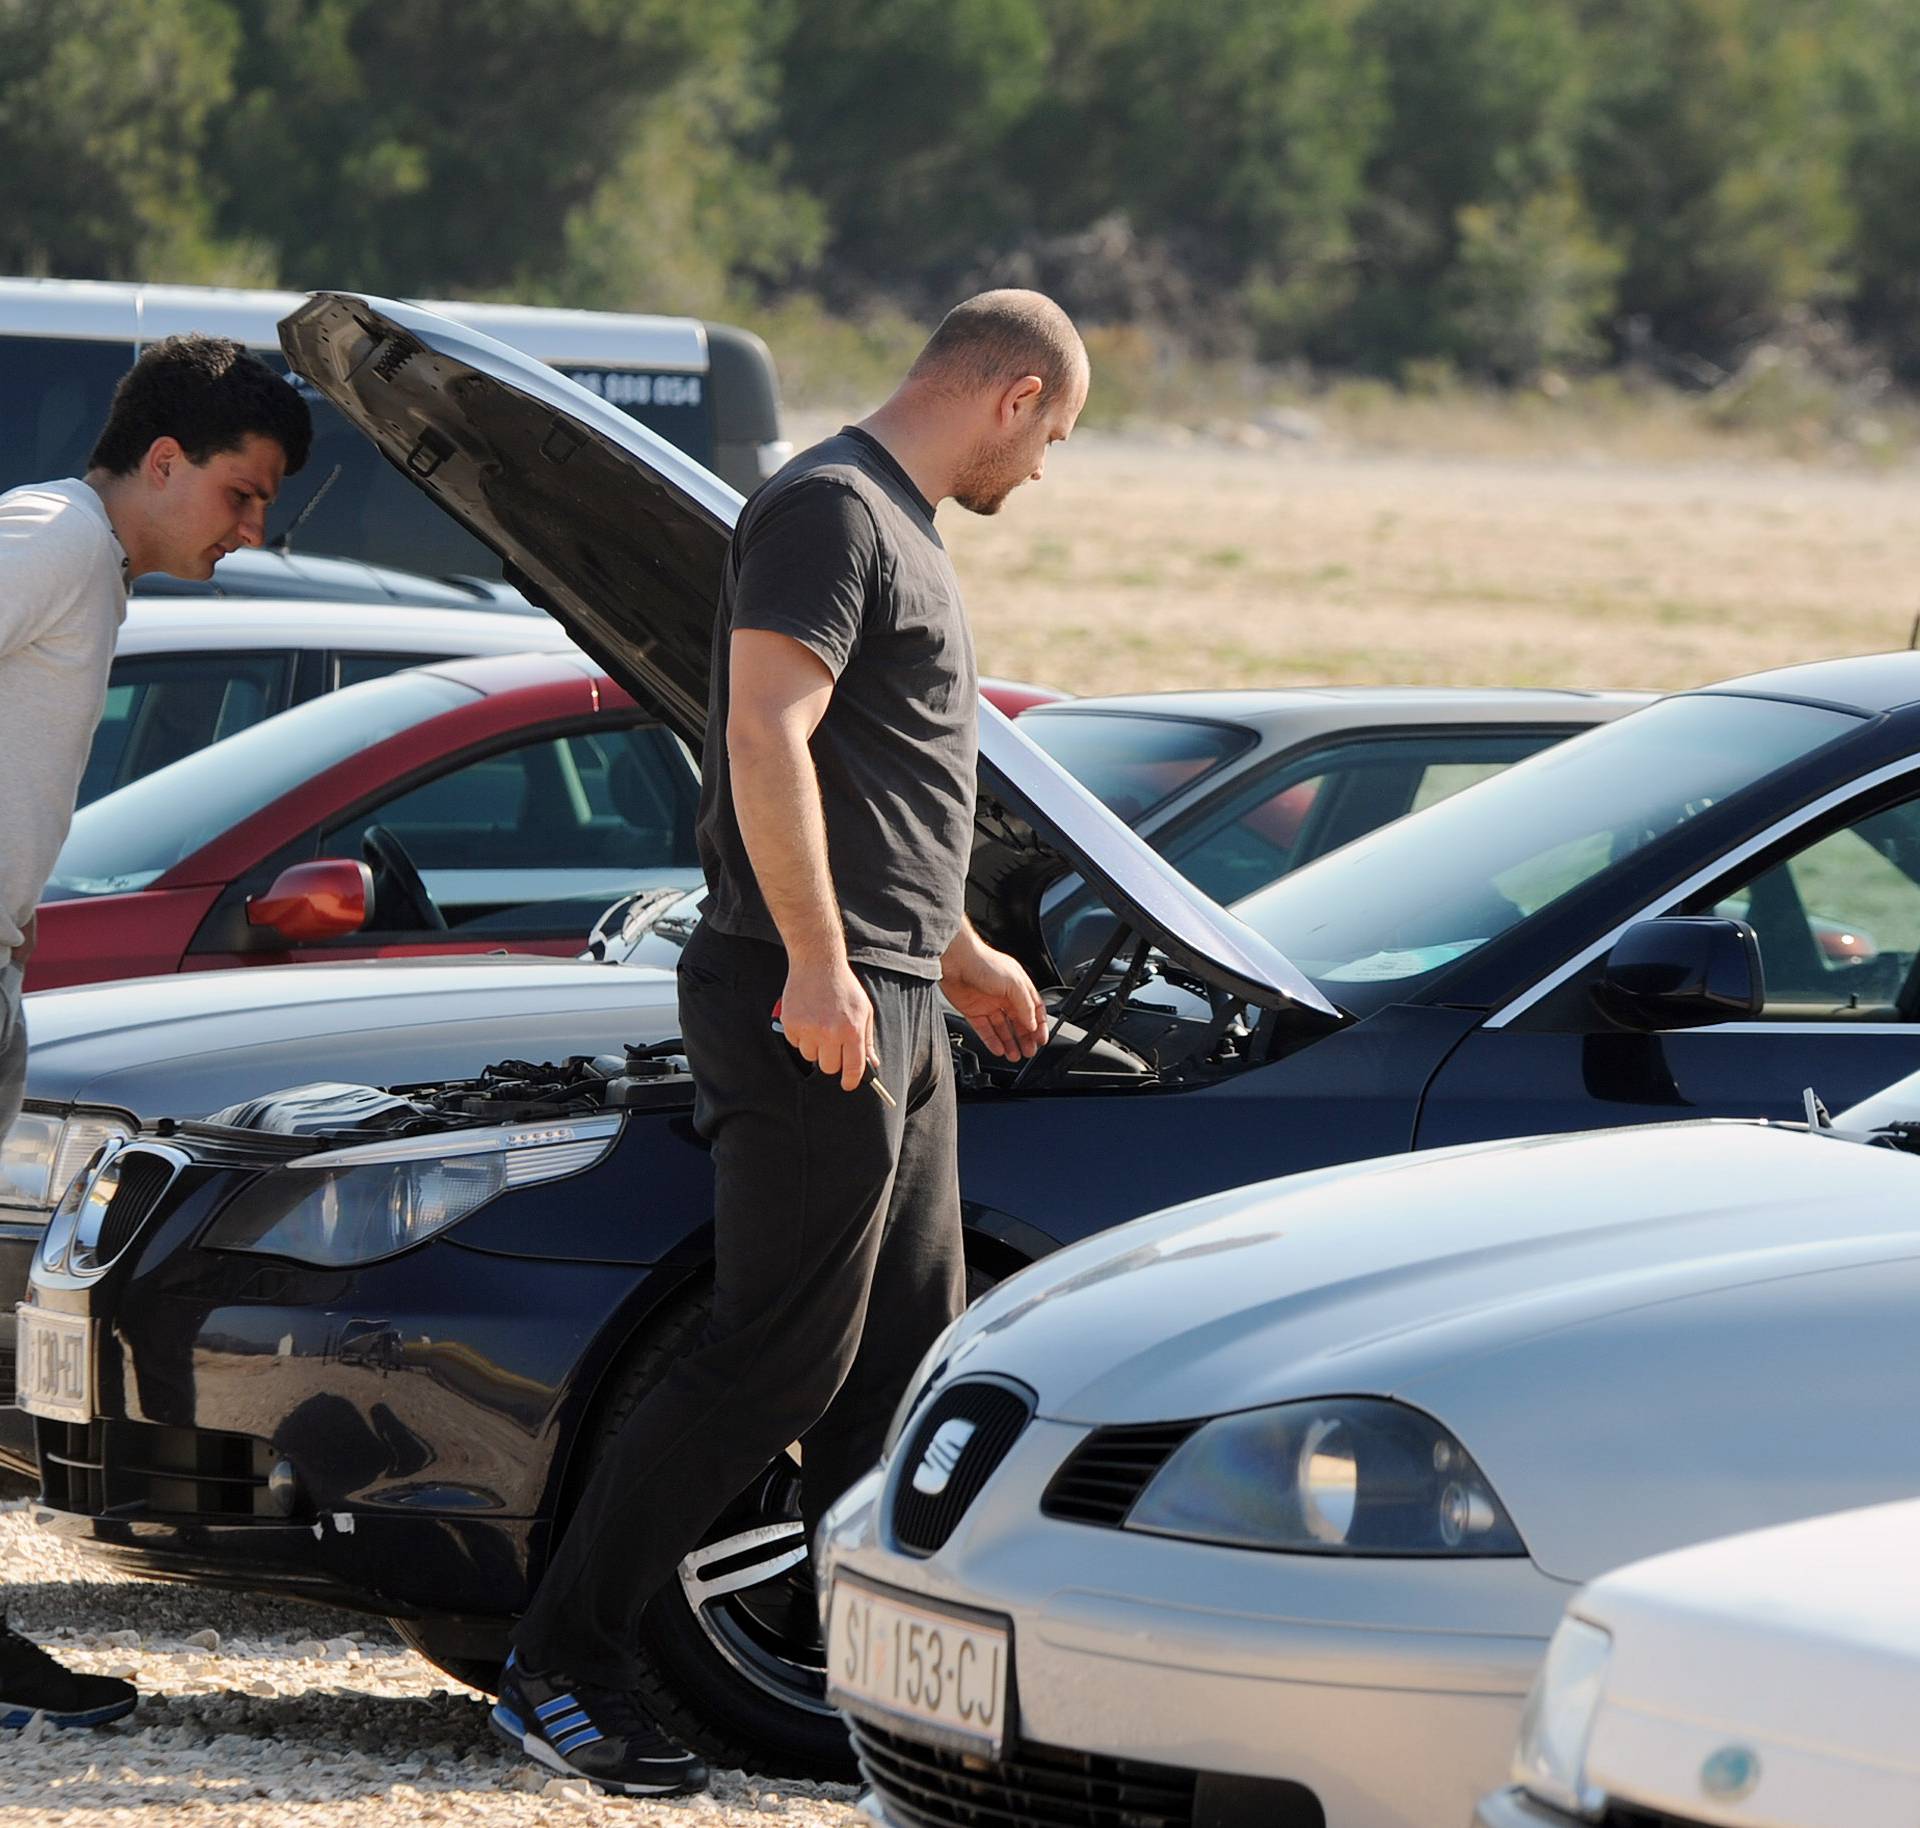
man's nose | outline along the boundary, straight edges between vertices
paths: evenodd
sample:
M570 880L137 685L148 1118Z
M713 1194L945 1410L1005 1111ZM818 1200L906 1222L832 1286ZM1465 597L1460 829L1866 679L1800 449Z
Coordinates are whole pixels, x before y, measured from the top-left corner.
M266 510L265 504L256 503L243 518L240 529L241 542L246 546L257 548L264 545Z

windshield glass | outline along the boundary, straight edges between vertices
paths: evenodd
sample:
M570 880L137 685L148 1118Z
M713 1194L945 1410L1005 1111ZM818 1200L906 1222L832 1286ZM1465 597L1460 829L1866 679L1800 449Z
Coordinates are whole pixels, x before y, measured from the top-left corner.
M1018 727L1123 820L1132 823L1254 742L1254 732L1227 724L1155 714L1133 714L1090 710L1049 712L1022 717Z
M343 689L253 725L99 798L77 812L45 893L48 900L129 892L146 887L193 852L317 774L377 742L473 698L472 689L435 674L409 672Z
M1233 911L1282 951L1335 1002L1358 1015L1403 999L1413 987L1703 810L1843 733L1859 721L1848 713L1771 700L1700 694L1673 698L1551 749L1422 812L1385 827L1239 901Z

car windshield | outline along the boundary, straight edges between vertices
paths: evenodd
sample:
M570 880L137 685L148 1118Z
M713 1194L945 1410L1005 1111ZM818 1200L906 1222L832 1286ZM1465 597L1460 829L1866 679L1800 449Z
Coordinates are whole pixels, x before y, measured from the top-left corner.
M1233 911L1282 951L1335 1002L1359 1015L1404 999L1410 989L1705 809L1858 725L1852 714L1779 700L1703 694L1675 697L1548 750L1450 799L1381 829L1237 902Z
M1124 820L1131 824L1255 741L1254 732L1229 724L1165 715L1074 709L1023 716L1018 728Z
M342 689L251 726L97 799L77 812L45 893L49 900L130 892L146 887L192 853L309 779L377 742L474 698L472 688L432 673L408 672Z

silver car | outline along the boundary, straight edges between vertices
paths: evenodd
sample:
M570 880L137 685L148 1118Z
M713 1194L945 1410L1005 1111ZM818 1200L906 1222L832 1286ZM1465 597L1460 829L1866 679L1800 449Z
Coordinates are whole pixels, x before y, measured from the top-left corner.
M1680 1123L1466 1147L1325 1170L1199 1200L1065 1249L983 1297L933 1348L896 1418L886 1459L830 1514L818 1552L833 1694L849 1714L879 1815L897 1828L1014 1819L1149 1828L1201 1819L1287 1828L1426 1828L1471 1820L1476 1800L1504 1780L1524 1696L1570 1594L1618 1564L1699 1540L1919 1491L1920 1074L1826 1126L1725 1122Z

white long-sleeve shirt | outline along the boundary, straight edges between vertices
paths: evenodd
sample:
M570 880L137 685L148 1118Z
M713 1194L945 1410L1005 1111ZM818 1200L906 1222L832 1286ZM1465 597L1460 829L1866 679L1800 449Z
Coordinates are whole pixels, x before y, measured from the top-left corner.
M65 840L95 727L104 709L110 663L126 607L125 556L100 498L84 480L72 478L25 486L0 496L0 965L20 942Z

